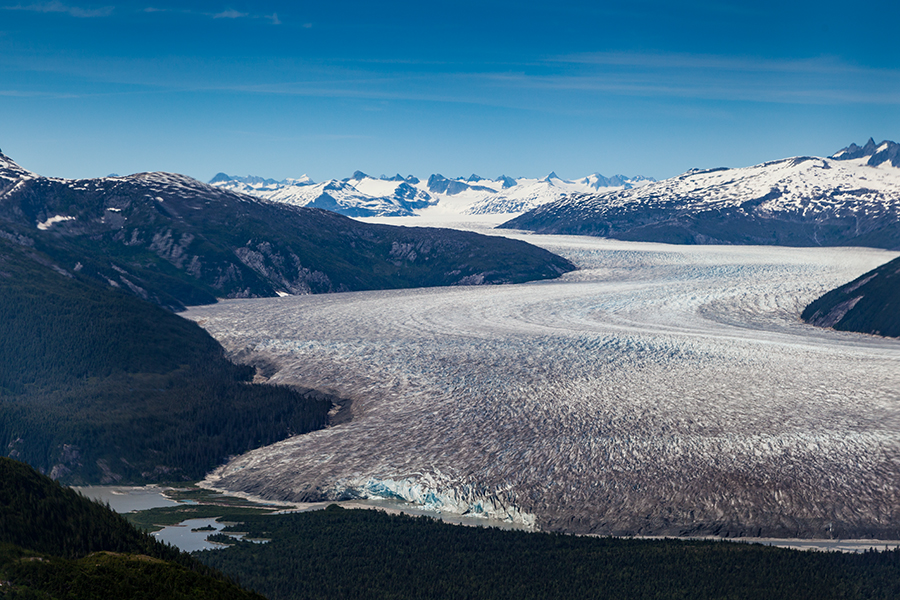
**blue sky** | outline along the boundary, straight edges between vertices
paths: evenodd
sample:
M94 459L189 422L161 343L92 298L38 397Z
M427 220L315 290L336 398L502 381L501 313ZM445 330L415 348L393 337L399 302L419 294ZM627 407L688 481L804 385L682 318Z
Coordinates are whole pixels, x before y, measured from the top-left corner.
M566 179L597 172L670 177L694 167L743 166L792 155L827 155L850 143L864 143L867 138L900 140L900 52L897 45L900 3L877 0L863 4L818 2L538 2L349 2L307 3L206 1L181 3L0 0L0 148L23 166L46 176L85 177L153 170L176 171L207 180L220 171L280 178L309 174L315 180L349 176L356 168L371 174L543 176L553 170Z

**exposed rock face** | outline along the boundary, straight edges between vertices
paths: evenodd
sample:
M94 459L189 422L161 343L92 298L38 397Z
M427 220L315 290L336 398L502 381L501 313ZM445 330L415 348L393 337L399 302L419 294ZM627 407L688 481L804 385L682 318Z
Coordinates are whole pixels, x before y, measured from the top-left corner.
M212 302L219 298L239 298L374 289L479 283L503 283L555 277L574 268L568 261L525 243L492 236L445 230L367 225L327 211L278 204L211 186L181 175L165 173L143 173L129 176L84 180L66 180L37 176L0 154L0 236L15 243L35 247L56 259L58 263L157 303L174 308ZM398 253L394 248L415 248L415 252Z
M862 147L852 144L836 153L831 158L838 160L853 160L863 158L867 159L865 163L870 166L878 166L888 163L894 167L900 167L900 144L890 141L883 141L879 144L875 144L874 139L870 138L866 144Z
M814 325L848 331L854 331L892 337L900 337L900 258L891 261L848 283L825 294L807 306L801 316L804 320Z

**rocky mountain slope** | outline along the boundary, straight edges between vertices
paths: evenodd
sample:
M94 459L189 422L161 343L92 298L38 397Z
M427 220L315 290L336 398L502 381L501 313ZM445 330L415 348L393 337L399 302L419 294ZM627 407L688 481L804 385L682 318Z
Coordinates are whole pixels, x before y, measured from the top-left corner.
M541 206L503 224L503 228L530 230L540 233L587 234L619 239L689 244L766 244L794 246L856 245L891 249L900 248L900 170L897 166L900 145L887 141L877 144L870 140L863 148L853 145L828 158L798 157L773 161L746 168L693 170L679 176L633 189L597 194L573 195Z
M900 258L897 258L822 296L810 304L801 315L804 320L814 325L846 331L854 331L892 337L900 337Z
M0 153L0 237L47 254L64 272L84 274L162 305L174 308L213 302L217 299L377 289L517 282L555 277L574 268L568 261L522 242L458 231L363 224L329 211L278 204L204 184L185 176L168 173L143 173L122 177L76 180L42 177L24 169Z
M487 179L474 174L467 178L450 179L435 173L423 181L411 175L374 178L357 170L350 178L314 183L307 176L279 181L252 176L234 177L219 172L209 183L214 186L292 205L322 208L353 217L380 216L413 216L430 207L449 207L460 214L491 214L520 213L569 194L590 192L603 189L628 189L650 183L653 179L641 176L629 177L618 175L609 178L596 174L570 181L564 180L553 173L542 179L499 177L495 179Z

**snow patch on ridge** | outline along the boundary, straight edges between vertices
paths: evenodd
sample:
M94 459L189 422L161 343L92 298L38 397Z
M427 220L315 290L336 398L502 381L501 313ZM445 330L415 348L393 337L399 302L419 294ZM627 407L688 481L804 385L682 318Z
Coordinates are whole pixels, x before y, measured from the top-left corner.
M73 220L77 219L72 216L64 216L58 215L50 218L43 222L37 224L37 228L40 230L47 230L56 223Z

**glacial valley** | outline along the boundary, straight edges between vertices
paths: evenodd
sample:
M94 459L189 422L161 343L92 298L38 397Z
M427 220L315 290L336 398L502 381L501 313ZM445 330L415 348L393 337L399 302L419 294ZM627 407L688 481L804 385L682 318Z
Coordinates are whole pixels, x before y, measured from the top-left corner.
M351 420L240 455L207 477L206 485L265 498L298 501L391 497L414 502L432 510L505 519L544 530L623 535L698 535L899 539L900 533L900 344L898 340L811 327L798 319L803 308L819 295L897 256L897 252L860 248L796 248L745 246L676 246L572 236L543 236L504 232L564 256L580 268L555 280L527 284L378 291L228 301L189 309L185 315L201 324L239 360L271 364L269 382L321 389L351 400Z

